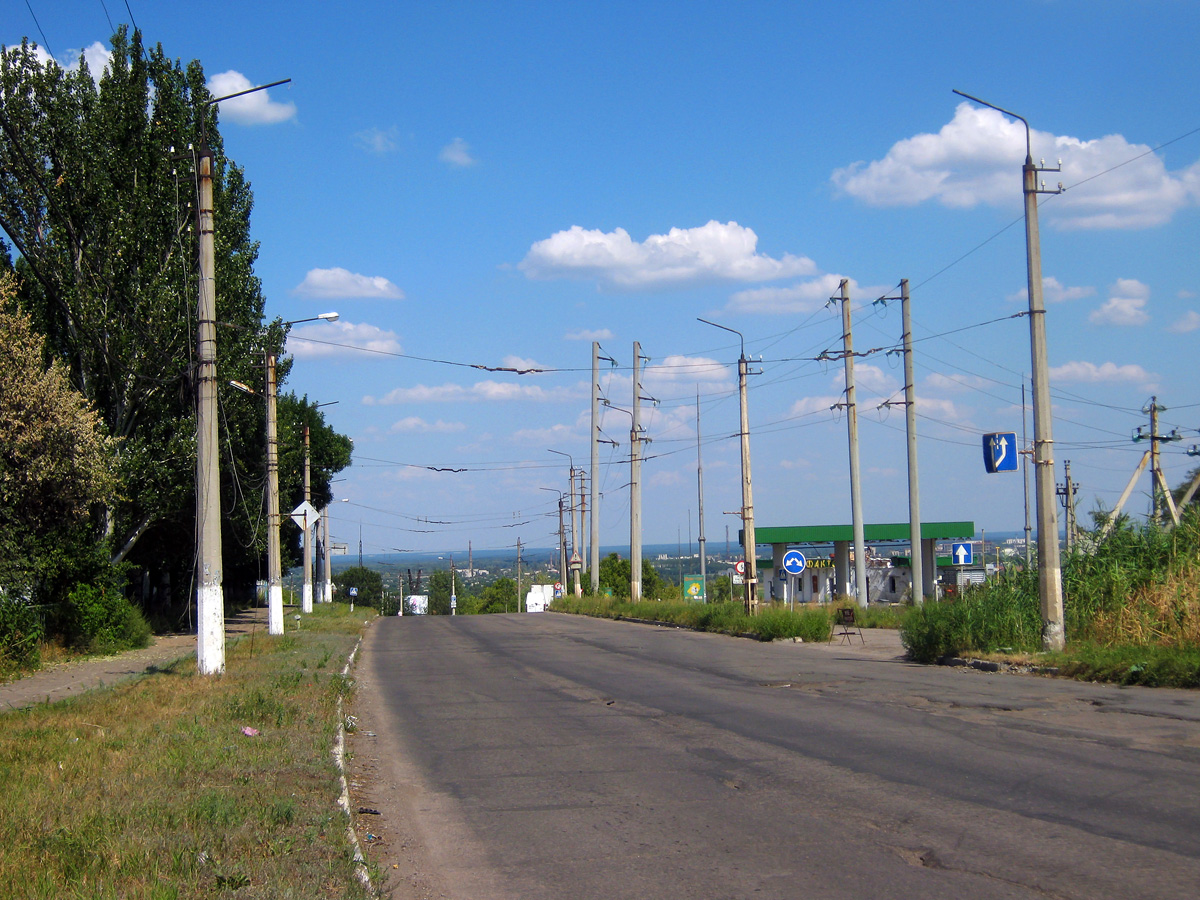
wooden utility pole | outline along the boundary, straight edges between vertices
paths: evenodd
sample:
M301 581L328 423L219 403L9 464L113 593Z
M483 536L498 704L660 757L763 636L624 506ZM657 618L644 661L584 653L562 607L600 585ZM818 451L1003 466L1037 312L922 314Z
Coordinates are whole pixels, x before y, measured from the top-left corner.
M199 151L199 243L197 417L197 493L196 514L197 569L197 668L200 674L220 674L225 668L221 530L217 409L215 254L213 196L213 153L206 144Z

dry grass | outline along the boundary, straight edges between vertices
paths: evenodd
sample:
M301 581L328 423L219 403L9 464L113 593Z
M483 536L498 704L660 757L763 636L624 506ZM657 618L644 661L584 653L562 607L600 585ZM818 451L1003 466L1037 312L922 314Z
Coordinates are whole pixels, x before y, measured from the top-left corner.
M1137 589L1125 604L1098 612L1092 620L1090 637L1101 645L1110 646L1119 644L1177 646L1200 646L1200 583L1197 579L1197 569L1189 567L1172 573L1160 584L1151 584Z
M336 724L336 699L350 689L339 671L369 610L353 616L337 603L306 618L301 632L274 638L257 637L252 658L248 638L228 648L225 676L197 677L192 659L139 680L56 704L4 714L0 748L0 896L36 898L204 898L235 889L239 898L363 897L345 835L345 823L336 806L337 774L329 755Z

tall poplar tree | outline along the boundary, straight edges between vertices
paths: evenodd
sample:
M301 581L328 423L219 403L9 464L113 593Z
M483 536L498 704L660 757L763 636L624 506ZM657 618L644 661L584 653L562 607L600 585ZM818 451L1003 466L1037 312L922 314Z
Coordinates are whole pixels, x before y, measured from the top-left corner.
M112 58L97 79L83 61L72 71L42 60L28 41L0 53L0 229L13 253L0 252L20 277L19 303L46 338L48 353L65 367L75 388L95 407L109 435L117 440L117 470L125 489L105 507L101 532L113 563L126 563L141 573L143 585L177 603L187 601L194 562L196 311L197 280L196 151L204 143L213 149L219 382L262 383L264 297L253 269L259 246L250 236L251 190L242 170L225 156L216 113L199 61L183 65L123 28L112 37ZM265 520L262 512L263 411L260 405L232 401L222 387L222 505L226 520L226 596L264 570ZM331 473L349 463L348 452L315 469L314 479L322 491ZM281 472L281 491L296 482Z

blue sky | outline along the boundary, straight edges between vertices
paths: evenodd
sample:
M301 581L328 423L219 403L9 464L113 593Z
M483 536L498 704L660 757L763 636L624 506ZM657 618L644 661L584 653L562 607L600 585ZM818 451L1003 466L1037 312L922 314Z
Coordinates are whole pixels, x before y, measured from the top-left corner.
M856 351L891 347L901 338L899 303L872 305L910 279L915 324L923 519L972 520L987 531L1020 530L1024 520L1020 476L984 474L980 434L1021 430L1020 385L1030 368L1027 318L1005 318L1023 310L1026 276L1021 187L1024 129L951 93L954 87L1025 115L1033 127L1034 158L1062 159L1065 195L1044 198L1040 213L1058 474L1069 458L1083 516L1098 503L1112 507L1146 447L1130 440L1153 394L1185 439L1165 446L1164 469L1174 485L1197 463L1185 450L1200 441L1195 355L1200 329L1200 5L1188 0L1007 0L1003 2L616 3L208 3L202 8L118 0L49 3L5 1L0 43L31 37L64 63L84 52L100 63L112 22L131 21L175 58L200 60L217 94L291 77L291 84L220 110L227 153L245 168L256 195L253 228L269 313L293 320L336 309L342 319L294 329L292 389L326 403L329 422L355 439L355 464L335 486L334 536L373 552L552 545L557 490L567 490L567 459L588 463L590 340L620 365L603 367L605 395L618 407L630 407L633 340L651 357L642 388L661 402L643 410L649 443L643 474L644 541L669 543L697 536L695 425L699 390L708 546L720 550L740 503L736 339L696 320L702 316L742 332L757 364L749 397L756 520L761 526L850 522L846 421L830 407L842 399L841 367L813 359L841 347L840 317L824 303L850 278ZM907 521L904 408L877 408L904 389L899 357L878 353L857 361L864 515L869 522ZM609 411L602 427L621 446L601 450L602 543L628 544L628 415ZM1150 479L1142 476L1128 509L1146 512ZM470 365L556 370L522 376Z

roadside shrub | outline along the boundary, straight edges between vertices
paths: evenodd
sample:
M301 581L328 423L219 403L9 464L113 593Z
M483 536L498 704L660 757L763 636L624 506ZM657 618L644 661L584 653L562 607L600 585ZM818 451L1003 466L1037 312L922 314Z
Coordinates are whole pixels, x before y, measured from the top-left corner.
M969 590L959 597L940 601L928 601L907 611L901 627L901 641L911 658L919 662L933 662L944 656L958 656L971 651L1038 651L1041 646L1041 617L1036 585L1036 573L1018 573Z
M0 589L0 672L21 668L36 668L40 660L39 646L45 634L42 618L34 607L22 598L14 597Z
M108 589L91 585L78 585L69 594L60 620L66 641L78 649L94 652L110 652L148 646L152 630L140 611L122 595Z

